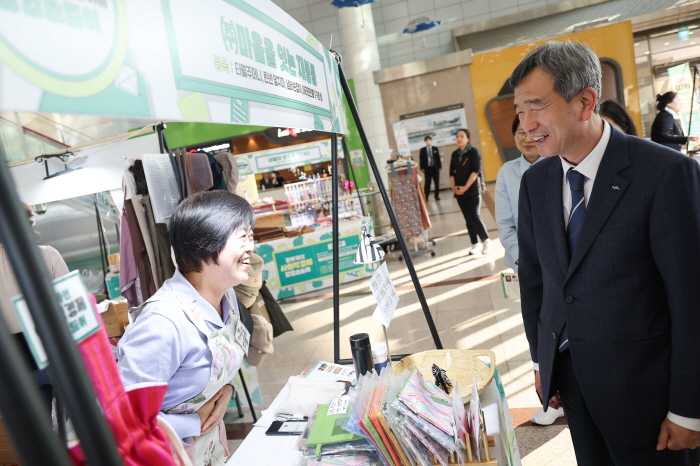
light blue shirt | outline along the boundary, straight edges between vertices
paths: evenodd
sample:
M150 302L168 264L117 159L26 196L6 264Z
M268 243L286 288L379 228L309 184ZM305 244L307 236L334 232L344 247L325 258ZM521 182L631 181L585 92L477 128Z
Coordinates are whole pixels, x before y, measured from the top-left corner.
M518 272L515 262L519 257L519 252L517 234L519 193L522 175L531 165L522 154L519 158L505 163L499 171L495 188L495 217L501 242L505 249L504 264ZM542 159L541 156L535 163Z
M168 386L161 409L171 408L201 393L208 384L211 372L212 354L207 344L207 337L200 332L182 310L163 300L145 304L142 312L135 322L129 326L118 344L118 365L121 377L125 386L150 382L167 382ZM156 294L165 291L172 291L189 298L204 319L208 328L213 332L231 323L230 305L225 296L222 302L224 321L214 307L199 295L195 288L177 269L172 278L166 281ZM168 414L160 413L175 430L181 439L201 435L201 424L198 414ZM233 297L234 313L239 314L237 302Z

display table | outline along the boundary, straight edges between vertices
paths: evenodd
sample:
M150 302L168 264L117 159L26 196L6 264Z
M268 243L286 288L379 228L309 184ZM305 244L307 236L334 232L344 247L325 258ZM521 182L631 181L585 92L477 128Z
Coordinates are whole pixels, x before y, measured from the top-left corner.
M333 282L332 257L332 228L330 226L323 228L317 228L312 232L300 236L273 240L256 245L257 253L264 259L263 272L263 279L267 282L267 286L274 297L280 299L331 287ZM353 260L359 245L362 220L342 221L339 226L340 284L369 277L373 270L371 265L354 264Z
M268 436L264 434L275 416L266 415L261 418L226 464L232 465L285 466L296 466L302 457L301 453L297 450L298 436ZM519 466L521 463L517 446L514 435L512 422L500 381L497 374L494 379L481 396L481 407L483 412L488 436L494 436L495 447L490 448L491 456L497 458L499 466ZM286 384L265 413L274 413L276 407L286 400L289 393L289 388Z

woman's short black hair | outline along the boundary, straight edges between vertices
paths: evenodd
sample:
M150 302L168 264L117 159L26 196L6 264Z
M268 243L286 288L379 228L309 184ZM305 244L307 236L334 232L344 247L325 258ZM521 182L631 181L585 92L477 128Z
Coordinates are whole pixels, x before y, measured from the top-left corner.
M201 272L201 264L212 261L218 265L218 259L228 240L233 233L240 230L247 231L253 228L255 223L255 217L253 209L247 201L242 197L227 191L219 190L197 193L187 198L177 207L170 220L169 227L169 237L174 253L178 268L182 273L195 272Z
M638 135L635 123L627 111L626 108L616 101L612 100L608 100L601 103L600 115L608 118L614 122L618 126L623 129L626 134L634 136Z
M672 91L668 91L662 95L658 93L656 98L657 102L657 106L656 107L659 112L665 109L667 105L671 103L675 98L677 94Z
M465 128L461 128L460 130L459 128L455 134L455 135L460 132L464 132L469 140L470 139L471 139L469 130Z
M518 126L520 126L520 122L519 117L516 113L516 115L512 124L512 134L515 135L517 131Z

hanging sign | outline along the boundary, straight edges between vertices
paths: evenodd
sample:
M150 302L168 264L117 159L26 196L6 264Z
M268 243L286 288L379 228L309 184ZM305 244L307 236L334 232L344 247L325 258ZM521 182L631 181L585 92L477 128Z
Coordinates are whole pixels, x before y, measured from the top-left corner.
M92 114L159 119L288 127L337 132L348 132L336 60L309 32L270 0L147 0L127 4L125 0L41 2L0 1L0 74L4 81L0 94L0 110Z
M313 142L301 144L274 149L265 150L257 152L238 155L236 157L240 176L270 172L287 168L292 168L317 163L331 161L331 139ZM338 141L338 157L343 158L342 142Z
M397 307L399 299L396 289L391 278L385 261L375 272L369 282L369 287L378 305L373 314L372 317L382 323L385 327L389 327L395 310Z
M80 343L100 329L100 323L87 291L78 271L74 271L53 281L53 287L64 313L68 327L75 342ZM39 369L44 369L48 364L46 353L36 330L26 302L22 296L16 296L12 301L29 347Z

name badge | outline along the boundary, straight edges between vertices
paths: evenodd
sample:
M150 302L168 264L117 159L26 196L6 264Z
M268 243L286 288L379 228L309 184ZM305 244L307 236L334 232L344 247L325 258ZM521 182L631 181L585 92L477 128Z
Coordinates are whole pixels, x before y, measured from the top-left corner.
M236 326L234 338L237 345L243 350L245 355L247 356L249 347L250 337L250 333L245 326L240 318L239 318Z

